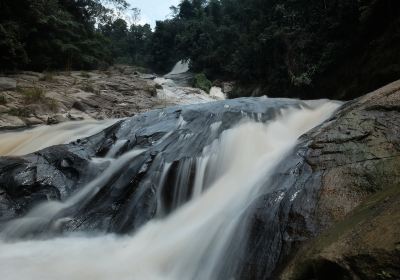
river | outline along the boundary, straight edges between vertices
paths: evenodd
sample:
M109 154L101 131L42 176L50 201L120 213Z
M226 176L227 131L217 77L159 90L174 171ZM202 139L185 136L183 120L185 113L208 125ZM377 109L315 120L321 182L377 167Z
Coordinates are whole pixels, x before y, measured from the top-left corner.
M12 219L1 228L0 255L0 278L10 280L35 279L51 280L56 279L94 279L205 280L234 279L228 271L235 269L227 265L228 260L237 260L242 257L241 244L232 245L232 240L246 241L245 213L250 204L257 198L275 172L278 165L295 146L300 136L329 118L341 104L326 100L307 102L292 100L276 100L265 98L209 103L180 107L123 120L115 135L119 140L115 141L104 157L90 156L90 166L105 164L97 175L61 201L52 201L40 203L21 217ZM75 220L79 211L102 200L99 194L104 193L104 198L119 201L115 193L120 189L118 182L139 173L148 167L149 178L140 179L143 184L150 185L157 203L148 221L138 224L126 233L120 235L118 230L112 230L110 220L104 219L108 225L106 231L102 226L69 231L60 234L63 225ZM61 124L53 127L40 127L22 132L3 134L1 140L1 154L22 155L51 145L64 143L94 134L117 122L117 119L100 122L81 122ZM122 216L118 222L130 225L131 215L137 205L130 202L128 208L121 207L117 213ZM146 135L152 135L150 140L139 133L147 129ZM179 162L170 158L179 154ZM137 162L141 162L136 169L132 169ZM131 139L135 139L135 145L130 145ZM143 159L148 154L151 161ZM204 112L201 119L197 113ZM170 122L161 123L170 117ZM134 187L131 181L126 186ZM175 87L169 83L168 89Z

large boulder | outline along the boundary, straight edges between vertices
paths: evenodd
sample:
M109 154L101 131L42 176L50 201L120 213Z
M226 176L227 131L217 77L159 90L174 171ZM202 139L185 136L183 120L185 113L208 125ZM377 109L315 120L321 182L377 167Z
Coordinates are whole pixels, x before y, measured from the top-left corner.
M400 185L400 80L345 105L335 115L323 125L311 131L302 137L297 148L280 166L277 173L265 188L265 195L261 196L248 210L248 223L251 228L247 244L244 249L245 263L240 269L241 279L268 279L277 278L280 270L284 267L287 261L303 243L314 238L336 223L343 220L352 211L371 195ZM398 228L398 222L386 226ZM302 259L303 254L299 253L298 258Z
M394 185L370 197L353 211L342 221L334 225L326 232L299 251L294 259L281 275L281 279L296 280L317 279L315 280L330 279L400 279L400 185Z

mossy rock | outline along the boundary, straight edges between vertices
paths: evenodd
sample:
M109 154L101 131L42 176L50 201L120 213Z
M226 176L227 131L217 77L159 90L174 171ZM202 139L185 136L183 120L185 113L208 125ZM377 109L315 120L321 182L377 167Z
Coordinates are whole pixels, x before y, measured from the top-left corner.
M396 184L371 196L351 213L342 221L332 226L329 230L300 251L294 261L283 274L282 279L293 280L320 279L400 279L400 186Z

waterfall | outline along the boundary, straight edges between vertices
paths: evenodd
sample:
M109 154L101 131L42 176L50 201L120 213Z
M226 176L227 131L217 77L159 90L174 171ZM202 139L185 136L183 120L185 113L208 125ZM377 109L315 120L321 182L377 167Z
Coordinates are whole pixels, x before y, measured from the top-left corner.
M185 61L181 60L182 61L177 62L173 68L166 76L170 75L174 75L181 74L185 73L189 71L189 61Z
M206 147L197 158L189 159L181 163L176 181L177 188L171 202L178 207L169 214L160 215L146 224L133 234L125 236L79 234L44 240L31 240L12 242L0 241L0 268L2 279L14 280L29 279L119 279L180 280L222 280L219 269L223 263L229 241L235 236L235 240L245 240L246 230L242 228L243 214L251 202L259 195L261 187L265 185L277 166L292 149L296 145L298 137L328 118L338 107L337 103L326 101L317 103L309 107L289 107L281 110L276 118L267 123L258 122L244 118L241 122L232 128L225 130L219 137ZM23 221L30 217L43 218L56 217L58 212L66 207L72 207L83 199L94 192L119 169L124 168L124 164L141 155L142 151L133 151L115 159L111 158L117 154L113 150L110 154L110 164L103 174L59 206L52 208L46 203L30 213L25 218L18 220L19 226L36 226ZM182 199L190 195L183 190L195 163L194 187L189 199ZM165 187L165 177L173 163L166 163L160 178L160 188ZM229 252L237 252L236 258L240 258L240 251L230 248ZM217 128L219 124L213 124L212 131ZM157 141L164 141L165 137Z

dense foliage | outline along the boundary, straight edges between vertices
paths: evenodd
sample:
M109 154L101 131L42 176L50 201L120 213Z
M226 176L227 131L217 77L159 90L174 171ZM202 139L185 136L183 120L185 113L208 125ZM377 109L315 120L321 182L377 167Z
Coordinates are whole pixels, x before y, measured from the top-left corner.
M172 15L169 19L157 22L154 31L148 25L128 24L124 19L116 17L114 11L128 9L125 0L0 0L0 70L21 69L43 70L50 69L96 68L115 63L127 63L150 67L160 73L169 71L175 62L182 59L190 59L192 71L205 74L206 78L238 81L238 86L232 96L267 94L271 96L284 96L310 98L325 97L346 99L362 94L400 77L400 1L394 0L182 0L177 7L171 7ZM114 9L106 8L114 4Z
M133 63L143 63L142 59L138 59L138 55L146 47L142 46L151 33L150 26L133 26L128 29L127 24L123 19L115 18L115 10L125 10L128 6L124 0L16 0L10 1L0 0L0 70L27 69L34 70L57 69L78 69L99 68L120 60ZM113 9L107 8L104 4L112 5Z
M211 0L183 0L178 7L173 7L174 15L172 19L157 23L152 43L154 67L158 70L168 70L173 62L179 59L190 59L192 69L196 72L205 72L208 77L238 80L243 84L243 91L237 90L235 95L262 94L284 96L352 98L400 77L400 1L396 0Z

